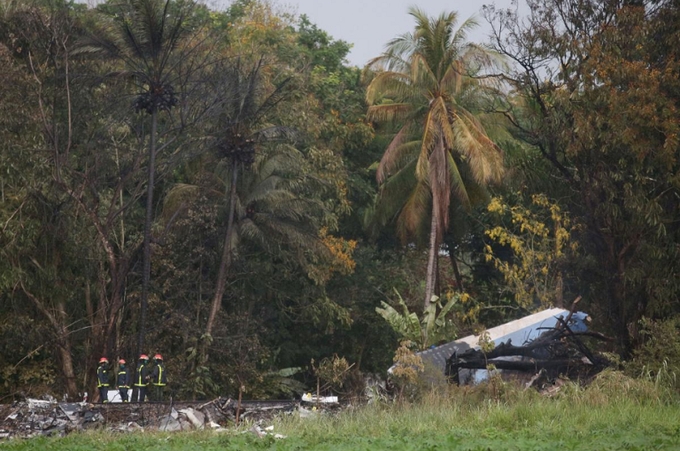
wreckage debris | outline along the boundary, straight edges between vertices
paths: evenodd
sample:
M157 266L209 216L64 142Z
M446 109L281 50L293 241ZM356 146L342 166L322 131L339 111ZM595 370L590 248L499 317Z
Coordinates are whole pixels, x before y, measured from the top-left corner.
M567 317L555 317L555 324L551 327L541 327L536 329L540 334L516 347L510 339L495 346L491 351L485 352L477 347L466 349L461 352L456 351L447 359L445 373L450 379L458 383L465 383L476 376L473 370L485 370L492 367L496 370L501 370L536 374L527 384L540 389L547 385L546 381L552 381L561 376L576 380L592 377L611 364L606 358L593 352L587 347L582 338L587 336L602 340L608 339L600 334L588 331L582 322L573 322L574 308Z
M302 395L301 400L305 402L311 403L332 404L336 404L339 402L337 396L317 396L310 393L305 393L307 394Z
M611 339L597 332L587 330L590 319L587 314L576 310L580 297L573 302L570 310L559 308L549 308L487 330L484 335L470 335L451 342L442 344L416 353L426 365L446 375L450 381L460 384L476 384L488 379L491 374L499 374L503 377L510 376L517 380L525 381L535 374L543 371L543 377L536 380L533 386L537 387L541 386L540 380L554 381L559 375L574 380L587 380L610 365L608 359L590 350L582 338L589 337L600 340L611 341ZM481 348L482 341L493 344L493 350L485 353ZM394 366L389 369L388 373L393 372Z
M56 400L45 400L29 399L9 405L0 405L0 439L21 438L40 436L63 436L74 431L81 431L87 429L101 428L116 432L130 432L150 430L157 430L166 432L208 429L218 432L227 430L226 426L235 423L237 412L237 403L229 398L219 398L203 403L178 402L174 403L122 403L102 404L56 402ZM298 409L300 401L245 401L240 404L240 419L247 418L259 427L279 413L292 413Z
M262 438L269 435L273 436L276 439L282 439L287 437L277 433L273 433L273 426L270 426L263 428L256 424L247 431L242 432L247 433L249 432L255 435L259 438Z

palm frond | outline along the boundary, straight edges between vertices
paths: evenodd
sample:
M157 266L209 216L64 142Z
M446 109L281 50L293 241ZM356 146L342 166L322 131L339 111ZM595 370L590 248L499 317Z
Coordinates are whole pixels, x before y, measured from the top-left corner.
M393 175L382 185L376 198L372 221L383 226L389 223L395 219L405 203L405 199L418 183L415 176L416 161L412 162Z
M382 184L394 171L401 167L405 158L409 157L413 158L417 157L417 152L413 155L411 155L420 141L407 141L410 137L408 126L404 126L395 136L386 149L380 161L376 172L376 176L378 183Z
M470 208L472 202L468 193L470 185L478 186L478 184L467 181L463 178L455 161L452 155L447 152L448 168L449 172L450 186L451 191L455 198L459 200L461 204L466 210Z
M296 199L295 194L285 189L274 189L274 177L269 177L264 183L258 184L254 190L248 194L244 201L249 204L261 202L267 202L272 203L272 206L287 204L290 206L290 202ZM291 214L298 212L295 210L291 210ZM299 214L297 214L295 218L299 218Z
M467 19L459 26L457 30L453 35L450 43L451 48L460 49L468 44L467 43L468 33L475 28L479 27L479 22L474 16Z
M424 180L429 177L430 158L430 154L437 146L440 138L443 134L446 127L448 127L448 114L446 106L442 97L437 97L430 102L429 109L424 125L421 148L416 173L419 179Z
M490 194L487 185L480 184L475 181L474 177L471 176L469 169L467 165L460 165L458 168L464 184L467 196L469 200L469 207L461 203L461 207L465 208L466 210L474 206L483 205L487 204L490 200Z
M266 156L254 166L253 170L258 180L264 180L272 176L277 174L281 176L285 176L297 174L302 164L302 155L296 150L291 149L284 152L277 152Z
M437 90L439 83L437 75L432 69L426 60L426 56L416 52L411 59L410 78L419 89L419 91L425 91L425 87L428 91L433 92Z
M432 200L431 191L426 183L422 182L418 182L410 192L399 213L397 220L397 235L404 244L412 238L420 242L422 242L423 232L427 227L428 220L427 220Z
M256 245L267 252L272 252L266 231L259 227L254 221L249 218L245 218L239 222L238 231L238 235L243 239L256 243Z
M138 89L135 107L150 113L154 110L169 109L176 104L175 90L179 75L170 60L184 60L184 55L176 50L184 40L187 29L186 22L194 6L194 2L182 2L174 4L169 0L131 0L115 4L117 11L115 16L103 16L96 27L76 43L73 54L87 54L121 61L125 67L124 73L132 79Z
M365 97L368 104L373 105L379 100L378 95L381 98L387 97L397 102L408 96L410 88L410 78L403 73L390 71L383 71L376 75L366 89L366 93Z
M380 123L392 122L408 118L409 114L411 111L411 105L407 104L382 104L368 107L367 116L368 120Z
M474 178L479 183L487 184L500 182L503 174L503 157L500 148L492 141L488 137L481 127L481 124L469 113L465 111L456 111L454 115L453 129L455 133L456 150L466 157L466 160L470 167Z
M448 67L441 80L441 86L442 90L452 95L452 98L455 102L455 98L461 91L464 77L463 72L463 65L461 61L455 61Z

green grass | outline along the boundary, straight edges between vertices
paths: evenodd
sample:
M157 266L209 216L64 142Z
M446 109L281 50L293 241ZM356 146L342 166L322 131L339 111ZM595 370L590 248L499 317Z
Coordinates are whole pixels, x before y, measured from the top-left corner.
M680 404L677 397L647 381L634 381L613 373L604 375L588 389L567 385L556 398L545 398L532 391L523 391L502 386L496 389L490 398L488 389L441 389L416 403L383 404L348 409L337 415L322 415L314 419L302 419L292 416L282 418L274 424L276 432L286 435L285 439L277 440L271 437L260 439L249 433L241 433L244 429L217 434L211 432L114 434L102 432L74 434L58 439L41 438L0 443L0 450L25 451L31 450L78 451L168 450L172 451L205 450L331 450L335 451L374 450L680 450Z

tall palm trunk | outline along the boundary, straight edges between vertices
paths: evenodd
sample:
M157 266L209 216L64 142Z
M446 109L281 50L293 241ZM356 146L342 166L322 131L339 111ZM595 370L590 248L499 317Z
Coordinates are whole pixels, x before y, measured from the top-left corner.
M426 285L424 307L425 309L430 305L433 294L436 281L437 271L438 245L438 218L433 209L433 213L431 217L430 247L429 249L427 273L426 278Z
M144 342L146 330L146 322L151 266L151 253L150 248L151 232L151 228L153 216L153 199L155 171L156 142L157 120L157 112L155 107L152 112L151 135L150 134L149 155L148 180L147 193L146 213L144 231L143 256L143 281L141 303L139 325L138 348L138 355L142 353L144 346Z
M227 228L225 235L224 245L216 284L215 293L212 302L211 309L208 321L206 325L205 334L211 335L217 313L219 312L226 285L228 271L231 264L231 249L230 244L233 231L233 225L236 206L236 188L238 172L238 162L232 161L232 171L229 212Z

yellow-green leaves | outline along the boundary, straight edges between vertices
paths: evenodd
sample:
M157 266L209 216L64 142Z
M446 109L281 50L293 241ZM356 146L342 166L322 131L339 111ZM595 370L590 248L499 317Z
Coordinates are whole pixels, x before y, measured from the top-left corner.
M532 196L530 208L523 205L509 205L500 197L494 197L486 209L502 220L501 225L486 230L485 234L494 243L512 249L512 259L501 259L494 252L494 247L488 243L485 247L485 258L495 266L503 275L508 290L513 293L516 303L523 308L530 308L538 303L542 306L561 306L563 302L563 280L562 267L565 256L573 253L578 249L578 244L573 235L576 227L566 213L555 203L542 194Z

